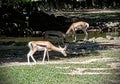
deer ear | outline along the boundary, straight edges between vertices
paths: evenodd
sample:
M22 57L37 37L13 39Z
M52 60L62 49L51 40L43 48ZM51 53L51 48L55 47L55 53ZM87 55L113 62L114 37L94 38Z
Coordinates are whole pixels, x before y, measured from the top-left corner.
M68 45L69 44L65 44L64 49L67 49Z
M62 48L60 45L57 47Z

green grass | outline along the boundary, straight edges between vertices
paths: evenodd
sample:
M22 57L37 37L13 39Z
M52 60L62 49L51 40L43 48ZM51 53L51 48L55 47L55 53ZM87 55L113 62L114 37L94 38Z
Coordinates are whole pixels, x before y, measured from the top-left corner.
M104 51L103 50L104 56L111 57L117 57L120 56L120 49L115 50L113 49ZM119 58L120 58L120 57L119 57Z
M109 75L76 75L78 74L74 75L64 74L66 73L70 73L72 71L77 69L78 68L109 68L111 67L106 64L109 62L99 61L101 62L97 61L99 62L94 62L86 64L74 64L70 63L64 64L39 64L31 66L26 65L22 66L17 66L5 67L1 67L0 70L0 84L111 84L111 80L119 80L120 76L119 74L117 75L115 74L113 73L119 72L120 72L120 70L116 69L110 70L99 71L89 70L89 69L85 71L92 72L101 72L112 73L114 74ZM63 59L64 61L69 62L73 60L77 62L77 61L89 59L95 58L108 57L113 57L115 56L119 58L119 50L104 50L106 51L102 51L100 55L96 57L95 54L94 54L89 57L82 57L68 58ZM64 67L68 67L67 69ZM105 54L102 54L103 53ZM111 54L112 53L114 54Z
M10 67L0 68L0 84L103 84L104 81L104 84L106 84L107 80L106 82L106 77L109 77L106 75L107 76L103 75L82 75L84 76L80 75L71 75L63 74L68 71L67 70L55 68L55 66L53 65L38 65L34 66L31 66L33 67L27 66L22 66ZM59 66L58 64L57 66Z

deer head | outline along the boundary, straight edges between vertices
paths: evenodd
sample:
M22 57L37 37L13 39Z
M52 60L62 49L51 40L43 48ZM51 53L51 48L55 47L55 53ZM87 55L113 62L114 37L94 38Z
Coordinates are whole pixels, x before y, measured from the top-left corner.
M60 49L62 54L65 56L67 56L66 47L67 49L67 47L66 44L64 48L63 49L60 45L59 48Z

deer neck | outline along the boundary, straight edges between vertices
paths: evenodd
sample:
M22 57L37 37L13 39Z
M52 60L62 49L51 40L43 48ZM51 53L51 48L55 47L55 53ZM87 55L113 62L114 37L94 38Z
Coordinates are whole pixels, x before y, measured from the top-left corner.
M53 50L59 52L61 52L61 49L59 47L53 46L52 45L51 50Z
M66 33L66 34L70 34L68 33L72 30L69 28Z

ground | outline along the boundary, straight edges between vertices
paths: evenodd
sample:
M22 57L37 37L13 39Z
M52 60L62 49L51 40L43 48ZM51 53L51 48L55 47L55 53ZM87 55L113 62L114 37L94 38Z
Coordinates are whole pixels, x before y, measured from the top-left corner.
M21 74L23 74L26 76L29 74L26 74L34 70L31 68L37 68L37 71L43 71L47 69L45 68L51 69L52 67L52 70L48 71L47 75L50 75L50 77L48 76L50 79L51 77L51 73L53 74L53 77L57 75L58 75L58 72L56 72L56 69L61 70L64 70L64 72L59 71L59 75L63 74L61 75L64 77L66 77L66 75L70 75L72 82L77 81L77 77L75 80L74 77L80 76L78 77L83 77L83 81L84 80L87 78L83 76L88 76L88 80L89 78L90 80L86 81L91 84L94 83L94 80L90 83L91 77L92 76L98 77L106 76L106 75L110 78L106 79L104 78L101 80L106 80L112 84L119 84L120 82L119 75L120 77L120 52L119 54L120 50L119 43L120 43L118 39L116 41L114 40L110 40L100 37L99 38L95 38L90 41L92 42L84 42L78 41L78 43L71 42L68 46L69 50L69 52L69 53L67 57L61 56L63 55L56 53L58 52L51 52L50 55L50 61L47 61L47 59L43 65L42 60L42 52L35 54L35 59L37 60L37 64L35 66L33 62L31 62L32 66L30 68L27 62L27 58L26 55L29 50L27 46L16 46L12 45L8 46L1 46L0 51L1 51L0 55L0 66L2 73L1 74L7 73L10 70L12 70L12 73L17 73L19 72L19 75L17 74L11 76L15 77L13 76L18 76L19 78L17 79L22 80ZM44 77L40 76L42 73L33 72L32 77L35 77L37 83L36 84L39 82L39 77ZM37 80L35 76L36 73L40 75L39 76ZM71 51L73 51L73 49L76 50L80 50L82 51L78 51L70 52ZM16 80L16 78L14 78L10 80L6 79L11 82L11 80ZM30 81L31 79L31 77L30 80L28 79L24 81ZM0 82L4 82L3 79ZM79 80L79 82L82 82L82 80ZM57 80L57 78L55 77L56 82ZM99 43L101 46L101 47L98 45ZM90 51L88 52L86 54L86 51ZM4 72L3 71L7 70L8 71ZM22 70L22 72L20 72L18 71ZM52 71L54 71L54 75L52 72ZM102 82L98 84L103 84ZM82 53L80 54L79 52L80 52ZM25 71L29 70L28 71L28 72ZM11 73L7 74L9 75ZM29 75L30 77L32 76L30 75ZM63 79L61 78L60 78L61 80ZM101 81L100 79L99 83ZM43 69L40 68L42 67ZM2 75L0 76L3 77ZM7 76L6 74L5 77ZM84 83L87 84L89 83ZM37 67L38 65L38 69ZM20 84L20 80L19 83ZM53 84L52 82L51 84ZM105 82L104 84L106 84ZM88 47L85 47L86 46ZM54 81L54 78L53 79Z

